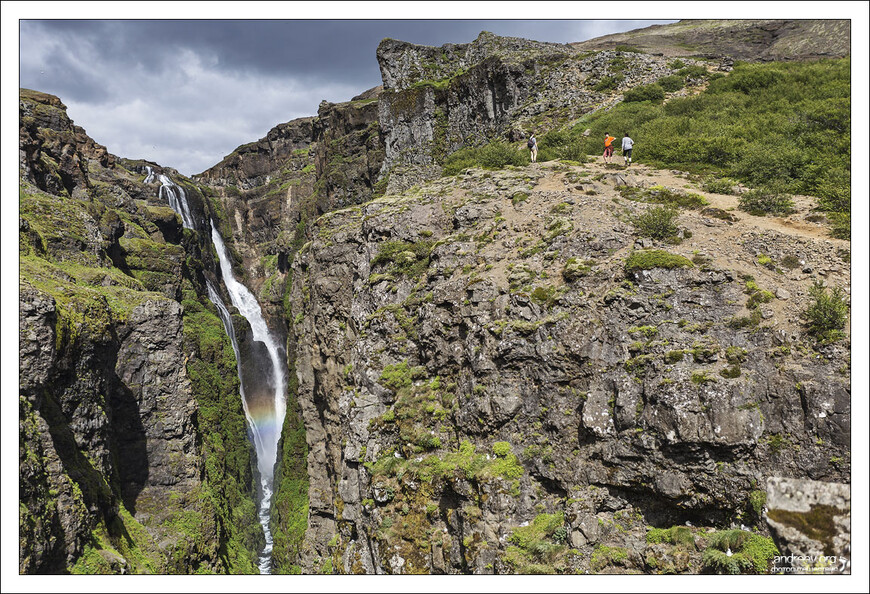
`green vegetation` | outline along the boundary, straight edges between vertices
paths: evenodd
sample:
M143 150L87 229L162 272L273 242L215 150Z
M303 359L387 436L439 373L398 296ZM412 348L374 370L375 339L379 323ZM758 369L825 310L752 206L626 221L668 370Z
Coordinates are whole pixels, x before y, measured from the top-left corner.
M385 386L395 391L411 388L414 380L425 378L426 374L425 368L421 367L409 367L407 361L392 365L388 365L384 368L379 381Z
M843 291L840 287L835 287L828 292L821 281L815 281L810 290L812 301L804 313L807 331L818 340L824 342L831 342L844 337L843 329L847 320L849 307Z
M624 94L624 103L648 101L654 103L660 103L664 100L665 94L665 90L658 84L653 84L642 86L638 86L628 90Z
M628 131L636 142L634 161L727 177L758 188L772 184L779 188L775 195L806 194L818 197L820 207L834 215L843 238L849 229L851 95L850 78L850 58L810 62L738 63L728 76L711 80L707 89L699 95L674 99L664 104L647 101L622 102L613 109L592 114L571 128L546 134L538 141L552 152L600 155L601 139L605 131L620 133ZM685 67L676 74L681 77L707 77L704 67ZM779 198L778 209L788 203ZM582 135L587 128L592 130L588 137Z
M625 266L626 273L638 270L648 270L656 268L672 269L685 267L686 268L694 267L693 263L688 259L682 256L670 253L663 250L642 250L632 252L626 261Z
M590 562L590 570L597 573L609 566L621 564L628 558L628 554L627 550L621 547L611 547L603 545L598 545L593 552Z
M767 493L763 490L754 490L750 492L748 501L751 509L758 518L762 518L763 509L767 501Z
M589 274L591 267L589 263L578 259L574 257L569 257L562 270L562 276L567 282L571 282Z
M715 377L710 377L707 371L698 371L692 373L691 379L692 383L699 385L710 383L716 383L717 381Z
M774 295L772 292L764 290L756 290L751 293L746 305L748 309L753 309L762 303L768 303L774 299Z
M729 363L736 364L744 362L747 354L747 350L741 347L734 346L730 346L725 349L725 355L726 359Z
M574 142L573 138L574 132L565 130L555 130L549 132L538 138L538 143L539 149L538 158L538 162L555 160L572 161L580 163L586 163L589 159L587 153L580 144Z
M664 358L665 362L669 364L675 364L680 362L684 359L685 355L688 351L680 349L675 350L671 350L665 353Z
M708 78L709 74L706 68L701 65L685 65L677 71L676 75L684 78L701 79Z
M69 573L76 575L115 574L118 569L112 565L122 558L127 562L127 572L135 574L150 574L161 573L165 571L164 561L157 545L145 529L121 504L118 510L118 515L114 516L108 527L102 519L91 531L89 541L85 543L82 554L69 569Z
M685 85L685 78L678 75L672 75L661 78L656 82L665 92L674 92L682 89Z
M729 195L733 195L735 182L731 179L725 178L708 177L704 181L701 186L704 191L717 194Z
M386 434L397 432L399 440L407 456L422 452L441 448L441 422L445 420L451 411L453 403L453 394L442 389L439 378L423 381L426 377L425 367L411 367L405 360L397 364L385 366L378 382L396 392L396 400L393 406L382 415L371 422L373 428L378 428Z
M703 554L702 561L704 570L711 573L728 574L752 573L759 574L767 574L773 557L779 554L778 550L771 539L742 530L726 530L713 533L708 538L708 547Z
M494 443L492 448L493 454L499 457L506 457L512 452L512 448L508 442L500 441Z
M772 292L765 290L761 290L751 277L745 277L747 278L744 292L749 296L746 306L751 312L749 318L734 318L729 323L732 327L737 328L757 326L761 318L761 313L758 306L763 303L767 303L773 300L775 296Z
M511 197L511 201L514 206L519 204L528 200L529 194L525 192L517 192Z
M85 337L91 340L102 340L110 338L113 325L126 321L134 308L148 299L166 300L161 294L146 291L142 284L113 268L88 267L66 261L50 262L42 258L31 256L20 257L20 278L21 282L54 297L57 313L55 326L56 336L56 348L60 350L72 346Z
M691 529L685 526L674 526L667 529L653 528L648 531L646 537L646 541L651 544L665 543L688 548L694 548L695 544L695 540Z
M420 80L411 85L410 89L414 89L431 88L437 91L443 91L448 87L453 79L467 72L467 68L459 68L445 76L435 79L426 79Z
M794 212L794 202L783 190L782 184L771 184L764 187L750 190L740 195L738 200L740 209L752 214L762 216L768 214L772 214L785 215Z
M787 447L791 445L790 441L780 433L773 433L758 442L768 445L772 453L777 454Z
M193 354L187 361L187 373L199 407L198 422L201 433L205 473L200 492L186 496L195 505L182 508L179 518L187 518L178 527L187 536L178 541L170 557L180 560L191 555L191 549L219 557L230 573L258 573L257 554L264 544L263 534L257 518L254 479L252 472L254 451L247 437L247 423L239 394L239 380L233 348L216 313L193 299L184 299L183 325L185 352ZM227 543L220 550L210 551L208 547L217 545L209 531L217 528L211 522L217 523Z
M309 482L307 472L307 458L308 452L305 429L296 396L298 380L295 371L291 366L289 376L287 400L288 404L281 436L278 446L279 453L274 481L275 487L271 510L270 528L273 538L273 574L301 574L301 567L297 564L306 530L309 506L308 493Z
M444 162L443 175L455 175L468 168L480 168L492 170L502 169L509 165L520 166L530 164L528 151L521 151L510 145L500 141L494 141L481 147L471 147L461 149L449 155Z
M553 286L544 287L538 286L532 292L530 296L532 301L547 308L549 308L553 306L562 293L557 287Z
M642 334L646 339L650 340L657 334L658 330L657 326L648 325L643 326L638 326L630 327L627 331L631 334Z
M563 513L548 514L544 513L535 517L530 525L514 529L507 541L512 544L505 551L504 560L519 574L549 574L558 573L563 567L560 562L566 550L567 532Z
M615 75L610 75L604 76L593 86L593 90L597 92L606 92L615 90L624 79L624 75L619 74Z
M681 191L676 191L661 185L657 185L646 189L635 186L622 186L618 189L622 197L630 200L662 204L676 207L680 207L694 209L700 208L708 204L707 200L699 194Z
M381 264L386 265L387 274L399 274L414 279L420 277L428 268L430 254L435 242L430 240L426 240L414 243L397 240L383 242L380 246L378 253L372 260L371 264L372 268Z
M630 217L630 221L635 228L636 233L640 236L660 240L670 239L678 233L679 229L676 223L680 211L670 206L664 206L662 207L651 207L641 214Z
M373 476L401 476L407 473L417 479L426 483L449 478L458 472L465 479L483 482L497 478L515 481L523 474L523 469L513 452L502 456L489 457L485 454L477 452L475 446L468 441L463 441L457 450L430 454L419 460L415 459L396 458L391 450L375 462L367 462L365 466Z
M177 216L166 207L142 206L137 212L111 208L117 200L96 182L91 200L52 196L23 184L20 190L20 283L55 299L56 349L79 365L80 352L98 352L118 344L117 329L129 319L134 309L148 301L164 308L168 294L184 293L182 320L184 363L196 404L197 433L202 439L197 448L203 464L200 486L163 503L160 515L152 515L148 528L163 531L170 539L162 549L153 542L144 527L122 506L109 503L122 500L110 478L102 476L86 452L73 442L62 446L71 458L64 462L83 514L93 514L94 523L82 555L69 568L73 573L117 571L117 564L125 559L129 571L146 573L215 571L237 573L257 573L257 552L263 545L263 535L256 516L252 470L253 449L247 439L247 426L238 391L238 377L234 353L217 314L197 300L190 279L197 262L185 257L184 248L161 240L161 229L180 226ZM121 226L124 232L111 259L105 251L110 242L107 235ZM107 396L98 395L95 412L106 405ZM174 465L185 463L177 456L194 455L177 453L168 462ZM150 501L143 499L136 504L147 512ZM194 235L185 229L183 242ZM57 432L67 431L58 420Z

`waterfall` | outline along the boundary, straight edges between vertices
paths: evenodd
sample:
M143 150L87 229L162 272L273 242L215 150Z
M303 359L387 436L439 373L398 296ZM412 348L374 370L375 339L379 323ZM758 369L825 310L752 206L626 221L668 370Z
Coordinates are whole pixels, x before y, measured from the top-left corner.
M176 184L166 175L161 174L156 177L162 184L158 192L158 198L167 200L173 210L182 216L183 224L184 228L195 229L194 220L187 201L186 191L181 187ZM155 174L150 166L146 166L147 176L144 183L148 184L154 181Z
M218 293L210 281L206 279L206 286L209 299L217 308L226 333L230 339L234 352L237 364L237 371L241 381L243 375L242 370L241 357L231 316ZM244 412L252 433L252 438L257 452L263 451L264 447L262 437L251 415L246 399L244 385L240 382L240 393Z
M262 498L258 507L258 517L264 531L266 544L259 558L259 568L262 574L270 574L271 556L273 541L269 525L272 490L272 474L270 470L267 480L263 470L263 460L269 448L260 431L260 427L252 415L249 408L243 381L242 361L231 316L218 293L213 286L210 281L206 280L206 285L208 297L217 308L225 330L231 341L237 363L237 370L240 380L240 389L244 413L248 422L257 455L261 480ZM280 438L280 426L278 429Z
M231 316L220 295L210 281L206 281L208 297L217 308L225 330L233 345L240 382L240 395L256 453L262 494L258 509L259 520L264 531L266 544L259 557L259 569L262 574L270 573L273 542L269 527L271 499L273 491L274 467L277 460L277 449L286 409L285 397L286 385L285 365L281 348L268 328L257 300L247 288L235 279L226 246L214 223L210 221L212 241L218 256L223 281L232 303L249 323L253 337L250 360L243 362ZM157 177L162 184L158 196L169 201L171 208L182 216L184 228L195 229L194 222L184 189L173 183L171 179L162 174ZM146 183L152 182L155 176L151 168L147 167ZM266 356L255 356L261 353Z
M261 475L269 477L271 483L273 467L277 457L277 444L285 412L284 394L286 385L286 379L281 354L281 348L270 332L264 320L260 306L253 294L234 278L227 250L221 236L211 221L212 238L219 258L220 266L226 289L230 296L232 303L249 322L255 341L263 343L266 348L271 364L267 373L271 371L271 377L264 378L271 386L274 392L271 411L264 411L261 418L256 420L264 441L265 447L260 458L259 465ZM255 417L262 415L255 413Z

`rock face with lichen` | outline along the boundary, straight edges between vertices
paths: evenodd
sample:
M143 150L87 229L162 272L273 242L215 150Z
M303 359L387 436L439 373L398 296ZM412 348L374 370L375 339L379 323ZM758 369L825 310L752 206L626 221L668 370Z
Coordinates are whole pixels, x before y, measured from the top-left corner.
M782 285L779 275L758 270L755 246L776 244L779 233L758 234L751 220L720 224L741 239L736 250L712 250L722 233L705 231L709 220L694 211L681 214L687 240L675 247L637 238L624 213L638 207L613 202L617 180L597 173L600 167L553 165L490 173L475 170L321 217L314 240L301 251L294 265L291 307L295 313L297 396L307 431L310 515L302 566L308 571L387 573L498 573L548 571L657 571L663 563L691 572L703 570L701 552L721 542L706 531L738 519L763 531L761 503L767 478L786 469L795 476L848 482L849 460L838 459L849 440L848 344L820 347L796 325L786 300L774 305L771 316L745 325L740 320L770 305L752 294ZM649 525L662 529L689 524L692 546L679 555L672 542L652 543L646 538ZM826 241L803 238L806 257L825 259ZM810 278L805 275L788 289L803 295ZM739 270L756 269L755 285L748 285ZM639 174L628 181L646 185ZM535 546L552 546L545 555Z
M218 164L193 178L222 207L219 216L224 225L224 236L231 238L249 273L251 288L266 308L268 317L277 322L283 315L282 303L287 273L291 259L306 238L306 225L321 213L364 201L384 189L376 187L384 155L377 119L380 88L375 87L344 103L334 104L323 101L316 117L302 118L274 127L263 139L239 147Z
M766 520L774 540L782 556L788 558L781 566L790 568L799 573L851 573L851 489L849 484L835 483L777 477L770 477L767 482Z

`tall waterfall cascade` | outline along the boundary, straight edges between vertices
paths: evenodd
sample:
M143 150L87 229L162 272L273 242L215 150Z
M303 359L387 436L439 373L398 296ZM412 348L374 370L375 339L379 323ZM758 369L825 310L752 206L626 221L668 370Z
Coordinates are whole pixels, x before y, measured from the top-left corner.
M230 313L213 284L206 280L207 295L217 309L225 330L233 345L240 382L240 394L251 437L256 451L262 497L258 509L259 520L264 530L266 544L259 557L259 569L262 574L270 573L273 542L269 527L271 500L273 492L274 466L277 460L277 449L286 410L285 394L286 388L286 364L282 356L282 349L265 322L260 305L248 288L234 278L229 251L214 224L210 219L212 241L219 259L221 275L232 304L248 322L256 348L251 351L264 354L249 362L243 359ZM151 183L157 179L161 184L157 197L167 200L172 209L181 216L184 228L195 229L196 224L187 200L186 191L164 174L155 175L151 167L146 167L147 175L145 182Z

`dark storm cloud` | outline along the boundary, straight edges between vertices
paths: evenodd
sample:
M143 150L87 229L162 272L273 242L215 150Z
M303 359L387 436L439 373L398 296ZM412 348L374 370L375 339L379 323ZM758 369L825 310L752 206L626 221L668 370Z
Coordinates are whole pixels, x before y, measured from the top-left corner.
M170 66L180 49L188 49L213 61L216 68L228 71L241 71L272 76L289 74L314 80L337 80L367 88L380 82L375 53L378 43L386 37L427 45L471 42L483 29L502 35L525 37L538 40L564 42L580 41L606 31L623 31L665 21L453 20L196 20L157 21L40 21L25 24L61 40L76 38L87 41L104 60L159 70ZM60 67L61 54L55 54Z

